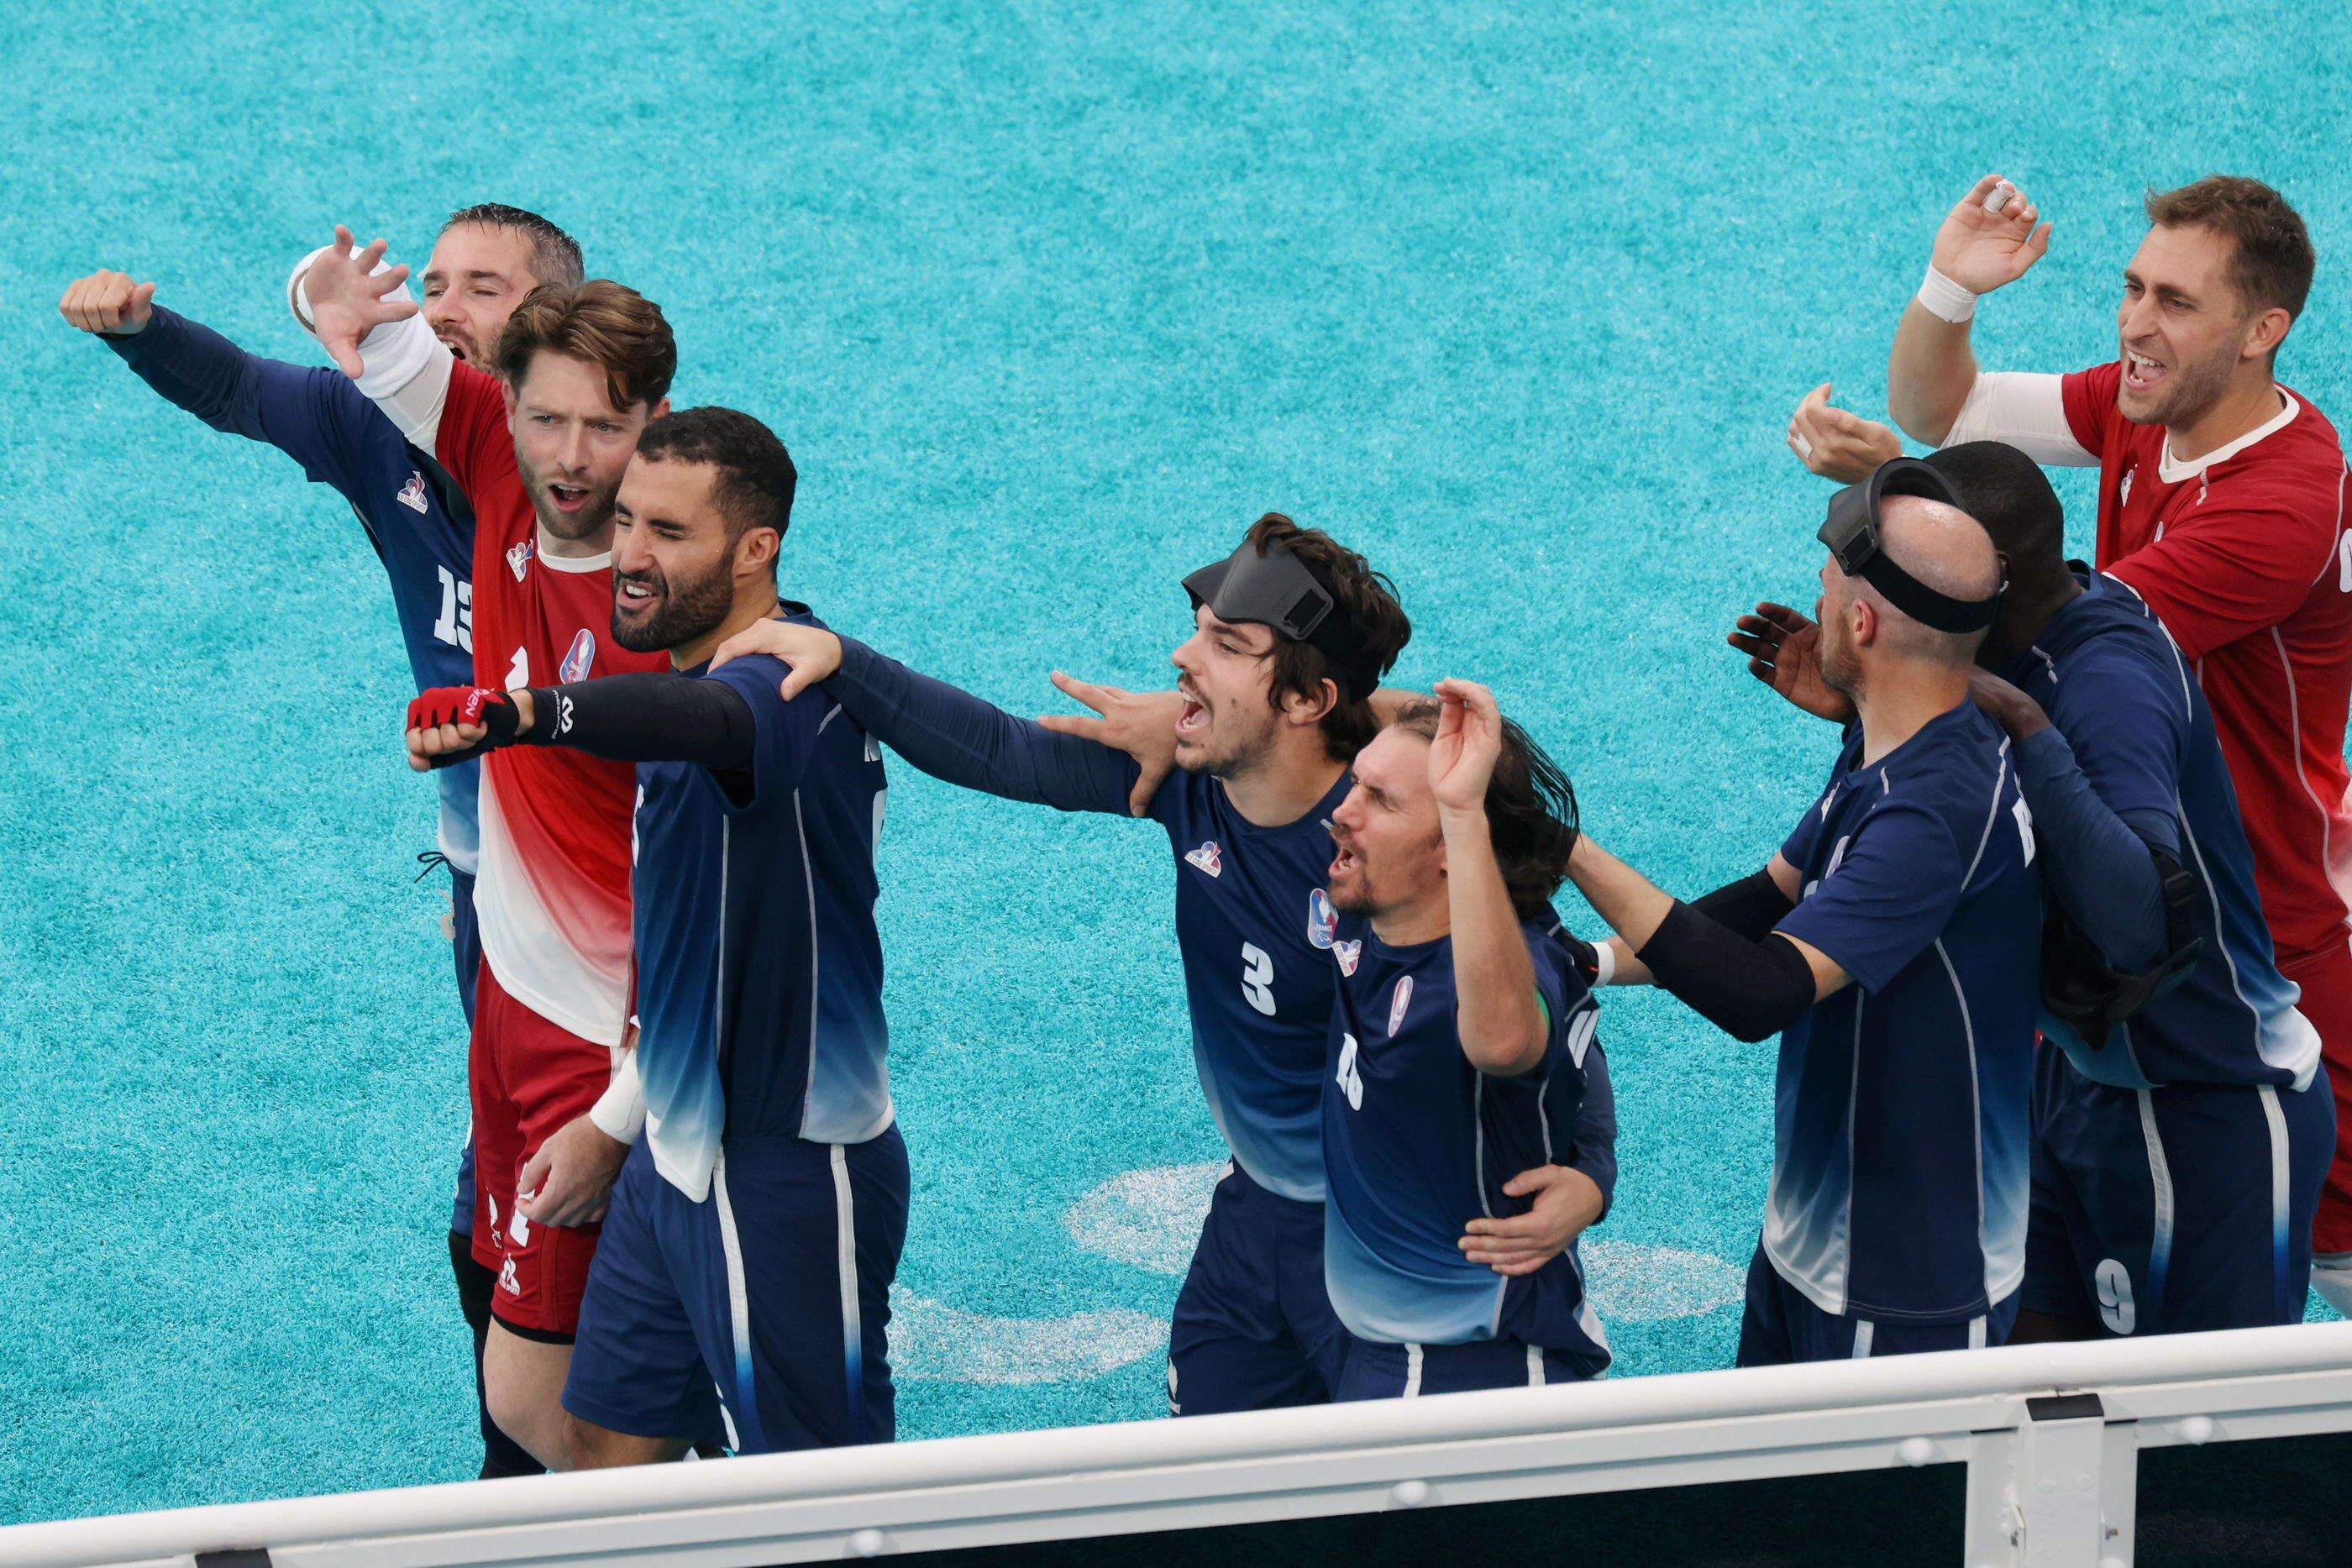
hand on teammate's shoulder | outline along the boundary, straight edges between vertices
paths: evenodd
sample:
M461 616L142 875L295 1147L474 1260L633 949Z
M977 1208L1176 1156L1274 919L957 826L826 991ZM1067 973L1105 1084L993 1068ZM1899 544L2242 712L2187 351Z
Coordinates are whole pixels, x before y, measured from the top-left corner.
M157 286L152 282L138 282L123 272L102 269L70 284L60 299L59 311L71 325L86 332L113 336L131 336L144 329L152 317L152 300Z

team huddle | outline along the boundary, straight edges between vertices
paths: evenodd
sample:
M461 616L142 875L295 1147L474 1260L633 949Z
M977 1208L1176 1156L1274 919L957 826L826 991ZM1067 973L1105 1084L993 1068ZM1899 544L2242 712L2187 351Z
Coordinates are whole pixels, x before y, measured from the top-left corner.
M1196 1070L1229 1154L1173 1313L1167 1374L1171 1415L1579 1381L1611 1363L1578 1239L1613 1200L1618 1118L1599 1029L1608 986L1655 985L1737 1040L1779 1039L1775 1158L1738 1339L1740 1365L2299 1322L2309 1286L2352 1314L2352 1174L2336 1109L2352 1072L2352 836L2343 744L2352 665L2345 458L2331 425L2272 372L2315 266L2302 220L2267 186L2218 175L2147 199L2150 231L2126 271L2117 361L2071 375L1979 371L1969 343L1977 301L2032 267L2050 234L2022 191L1989 176L1946 216L1889 360L1889 413L1929 454L1811 393L1788 431L1804 465L1831 479L1816 613L1764 601L1728 632L1752 674L1824 727L1827 787L1755 873L1685 903L1582 833L1568 778L1475 682L1383 687L1412 631L1393 580L1327 533L1269 512L1168 590L1175 689L1139 694L1055 676L1093 715L1023 720L838 632L778 587L798 472L782 440L750 413L668 404L677 352L658 306L585 270L578 244L541 216L494 204L453 214L420 280L345 232L295 265L286 298L334 367L271 361L153 302L155 285L101 271L69 287L60 309L163 395L215 427L278 446L347 498L386 570L417 690L402 723L410 766L436 776L470 1085L450 1256L475 1341L486 1476L880 1441L895 1435L887 1301L909 1221L909 1166L889 1092L876 871L888 748L929 776L1013 800L1154 821L1167 835ZM2096 569L2069 560L2046 464L2100 467ZM1553 906L1571 882L1610 929L1573 935Z

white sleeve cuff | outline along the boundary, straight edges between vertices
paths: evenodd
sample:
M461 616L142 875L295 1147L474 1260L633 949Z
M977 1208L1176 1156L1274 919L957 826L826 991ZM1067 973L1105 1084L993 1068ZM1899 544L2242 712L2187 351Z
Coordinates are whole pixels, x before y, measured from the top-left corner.
M1607 938L1595 945L1596 959L1596 975L1591 984L1594 988L1609 986L1613 982L1617 967L1617 961L1612 942Z
M2064 410L2063 378L2056 373L2011 372L1980 372L1941 444L1945 448L1973 441L1999 441L2016 447L2042 465L2097 466L2099 461L2076 441Z
M587 1113L595 1126L616 1142L634 1145L641 1135L646 1118L646 1104L635 1049L622 1052L607 1089Z
M363 394L380 403L391 400L418 378L437 357L446 359L447 353L420 313L373 328L362 340L358 349L365 369L357 384ZM314 316L302 278L311 266L331 247L320 246L300 259L289 276L288 298L292 314L306 331L314 331ZM392 296L413 303L415 298L404 282ZM380 259L373 270L376 275L389 269L389 263Z

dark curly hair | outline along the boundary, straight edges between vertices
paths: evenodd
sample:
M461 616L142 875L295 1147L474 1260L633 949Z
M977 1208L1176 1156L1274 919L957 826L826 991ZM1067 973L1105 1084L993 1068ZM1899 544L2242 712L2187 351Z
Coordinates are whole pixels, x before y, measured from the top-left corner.
M1580 831L1578 806L1571 783L1564 770L1513 721L1504 718L1502 749L1486 789L1484 806L1495 851L1515 912L1522 921L1541 917L1559 888ZM1434 741L1443 706L1433 698L1415 698L1398 713L1393 726Z

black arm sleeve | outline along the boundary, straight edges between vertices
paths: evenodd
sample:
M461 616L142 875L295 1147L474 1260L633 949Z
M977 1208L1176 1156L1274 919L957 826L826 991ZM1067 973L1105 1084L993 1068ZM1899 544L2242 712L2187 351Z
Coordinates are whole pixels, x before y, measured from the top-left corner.
M753 758L754 720L748 702L726 683L645 671L531 690L534 709L532 728L520 738L520 744L566 747L606 758L627 761L677 760L725 771L748 768Z
M1654 983L1738 1039L1759 1042L1790 1025L1815 999L1816 986L1809 965L1791 942L1774 933L1759 940L1746 936L1678 901L1637 956L1649 968Z
M1129 755L1078 737L1055 734L940 681L925 676L848 637L841 637L842 665L824 685L861 727L926 773L950 783L1005 798L1072 810L1128 814L1128 795L1139 777L1139 766Z
M1760 941L1795 907L1766 870L1717 889L1693 902L1691 908L1749 941Z

